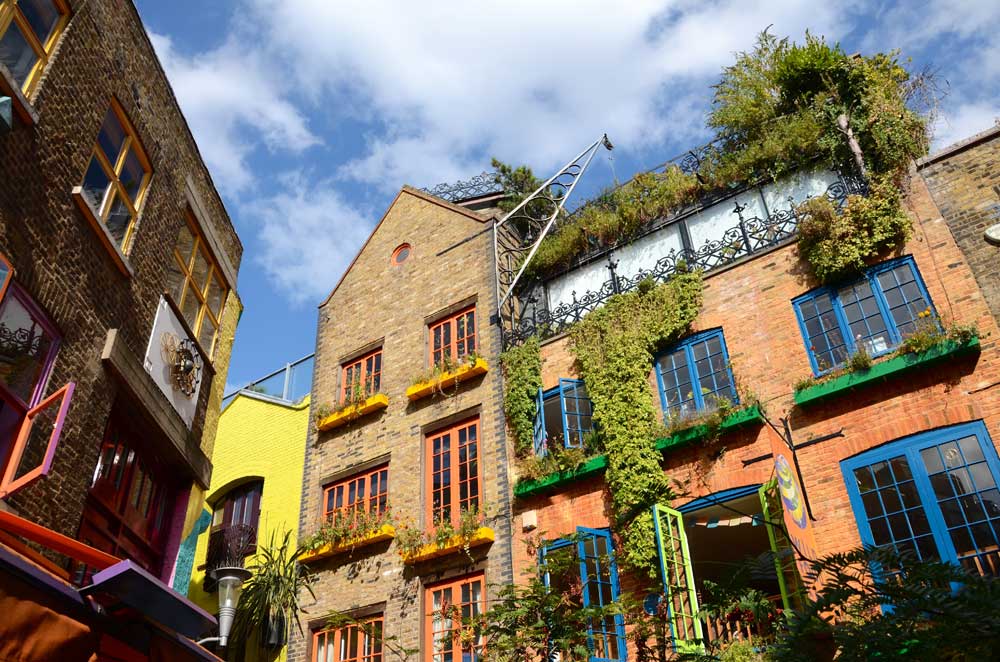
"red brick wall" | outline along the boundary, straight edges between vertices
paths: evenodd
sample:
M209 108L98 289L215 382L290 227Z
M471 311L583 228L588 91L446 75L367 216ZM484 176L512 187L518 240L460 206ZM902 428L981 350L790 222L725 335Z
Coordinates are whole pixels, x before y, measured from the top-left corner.
M909 434L983 418L995 443L1000 442L1000 385L1000 354L997 347L997 327L969 267L921 179L914 178L907 202L916 230L902 253L913 255L937 310L946 322L978 323L982 339L982 354L933 367L840 396L807 409L792 406L793 384L812 373L791 300L814 287L792 244L706 276L704 308L693 326L696 331L722 326L736 380L759 395L768 418L780 428L780 419L788 416L795 444L841 430L844 436L810 446L798 452L804 483L815 517L815 533L821 555L857 546L860 540L839 464L842 459ZM764 482L772 476L773 461L769 458L744 466L743 462L770 453L771 448L762 428L728 433L709 447L697 442L666 454L665 473L683 483L685 493L674 505L729 488ZM515 536L522 526L518 514L532 509L537 514L538 530L551 539L572 532L578 526L607 527L607 496L602 479L571 486L558 494L515 501ZM558 377L574 375L567 338L557 338L542 346L544 383L550 387ZM536 562L522 547L515 545L515 577Z

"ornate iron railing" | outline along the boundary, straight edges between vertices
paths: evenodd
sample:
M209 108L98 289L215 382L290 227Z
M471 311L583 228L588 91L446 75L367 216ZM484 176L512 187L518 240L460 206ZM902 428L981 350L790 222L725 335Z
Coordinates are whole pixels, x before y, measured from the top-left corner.
M430 188L420 189L425 192L451 202L457 202L492 194L503 193L503 187L498 180L495 172L484 172L467 180L450 183L442 183Z
M255 552L257 539L257 531L256 527L243 524L236 524L216 530L210 534L206 562L206 569L211 570L223 567L242 567L246 557Z
M600 255L606 258L609 277L598 289L582 293L572 292L572 301L562 303L550 310L546 301L545 282L536 281L519 288L519 296L513 314L501 314L500 323L504 346L518 345L531 336L549 337L564 331L616 294L636 289L647 278L664 283L680 269L712 270L732 263L746 256L769 249L794 236L798 227L799 217L795 201L789 197L789 207L769 214L765 218L744 216L745 206L735 205L733 213L737 218L736 224L713 240L708 240L700 246L670 250L649 269L642 269L631 276L618 274L613 252L619 247L596 249L592 258ZM849 195L866 193L865 183L858 177L842 174L826 189L825 194L839 209ZM682 216L656 224L660 228L686 221Z

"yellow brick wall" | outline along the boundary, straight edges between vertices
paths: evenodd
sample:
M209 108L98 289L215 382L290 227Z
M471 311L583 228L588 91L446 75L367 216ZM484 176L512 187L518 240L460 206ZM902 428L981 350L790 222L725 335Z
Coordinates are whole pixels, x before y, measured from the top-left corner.
M209 503L223 495L230 485L247 477L264 478L258 534L258 545L269 543L272 533L279 542L286 531L290 531L294 542L297 537L305 445L309 420L309 397L294 405L280 404L240 393L220 415L212 458L213 472L208 497ZM205 593L203 586L209 531L205 530L198 540L188 597L211 614L218 610L217 593Z

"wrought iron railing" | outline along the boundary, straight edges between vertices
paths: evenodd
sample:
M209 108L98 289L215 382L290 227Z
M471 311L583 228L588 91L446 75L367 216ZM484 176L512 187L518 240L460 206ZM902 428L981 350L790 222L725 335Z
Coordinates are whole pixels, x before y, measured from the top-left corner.
M502 193L504 189L497 177L495 172L484 172L467 180L450 183L442 183L430 188L420 189L430 194L451 202L457 202L492 194Z
M500 324L505 347L518 345L531 336L550 337L564 331L616 294L633 290L645 279L665 282L680 269L709 271L732 263L746 256L769 249L793 237L797 231L799 216L795 202L789 198L789 207L771 212L765 218L744 216L745 207L735 205L736 224L724 232L717 239L707 240L703 245L670 250L651 267L630 275L618 275L614 253L616 247L595 249L590 259L606 258L609 277L598 289L579 293L572 291L572 300L549 309L543 280L527 283L519 289L518 302L513 313L500 315ZM865 193L864 181L854 176L841 174L826 190L825 194L838 208L843 205L848 195ZM685 222L684 215L652 225L659 228Z
M256 527L243 524L236 524L218 529L210 534L206 562L206 567L209 571L224 567L242 567L246 557L255 552L257 539L257 531Z

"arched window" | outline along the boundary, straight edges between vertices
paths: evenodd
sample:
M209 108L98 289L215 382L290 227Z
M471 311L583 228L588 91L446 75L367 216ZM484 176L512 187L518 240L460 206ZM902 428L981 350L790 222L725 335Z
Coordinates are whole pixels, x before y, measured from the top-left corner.
M263 484L263 480L256 480L251 482L243 483L231 489L215 503L209 542L207 565L210 570L231 565L243 566L243 558L253 553L256 547L258 525Z

